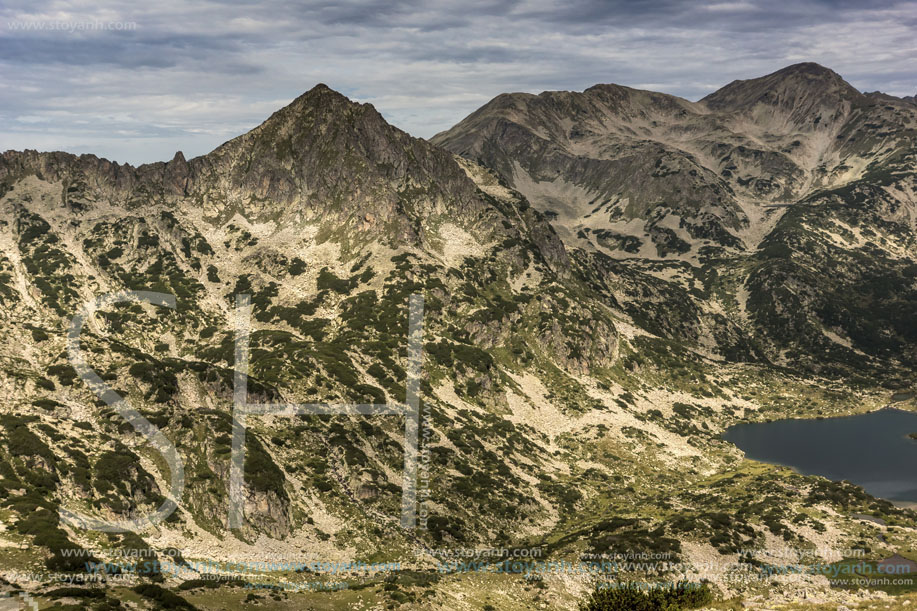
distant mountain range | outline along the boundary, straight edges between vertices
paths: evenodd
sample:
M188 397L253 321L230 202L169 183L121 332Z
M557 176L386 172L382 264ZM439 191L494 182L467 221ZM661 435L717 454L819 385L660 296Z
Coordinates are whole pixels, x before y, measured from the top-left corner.
M914 188L916 107L912 100L877 93L861 94L832 70L805 62L753 80L735 81L695 103L672 96L611 85L597 85L584 91L501 95L431 141L487 167L545 214L570 248L580 248L592 260L610 258L672 282L671 268L683 260L689 270L714 270L719 278L703 280L703 290L719 294L697 300L718 310L721 306L747 323L745 330L771 362L801 364L817 370L828 362L863 367L875 359L912 361L914 335L907 322L915 313L912 249L915 225ZM679 286L689 293L698 280L688 277Z

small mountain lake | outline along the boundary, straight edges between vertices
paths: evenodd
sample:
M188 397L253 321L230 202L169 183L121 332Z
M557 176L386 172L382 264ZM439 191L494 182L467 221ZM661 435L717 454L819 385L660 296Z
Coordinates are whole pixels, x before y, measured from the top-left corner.
M804 474L821 476L834 480L846 480L861 486L872 495L892 501L917 503L917 440L908 437L910 433L917 433L917 413L891 409L884 409L870 413L846 417L819 419L791 419L762 423L748 423L736 425L726 430L722 437L742 449L750 459L791 467Z

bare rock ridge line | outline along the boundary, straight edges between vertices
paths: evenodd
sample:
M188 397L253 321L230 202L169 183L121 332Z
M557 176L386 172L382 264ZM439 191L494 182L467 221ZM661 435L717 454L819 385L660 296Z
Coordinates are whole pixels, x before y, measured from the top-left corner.
M554 225L566 239L618 257L631 253L684 256L695 260L704 246L740 250L757 248L763 236L761 226L770 226L763 206L792 204L819 190L834 188L861 178L868 167L886 161L904 142L915 121L914 109L907 100L859 92L834 72L816 64L804 62L752 80L735 81L695 103L673 96L612 85L598 85L581 92L500 95L449 130L436 135L431 141L494 169L508 185L520 191L536 208L555 218Z

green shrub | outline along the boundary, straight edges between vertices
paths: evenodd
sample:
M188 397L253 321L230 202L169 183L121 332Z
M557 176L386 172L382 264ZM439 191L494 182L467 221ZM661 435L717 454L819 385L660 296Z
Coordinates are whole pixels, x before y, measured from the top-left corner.
M151 399L155 402L160 403L168 402L178 391L178 383L176 375L168 366L169 361L157 362L140 361L131 365L128 370L130 375L144 383L149 384L150 388L145 395L145 399ZM167 349L168 344L159 344L157 349L163 346Z
M187 580L182 583L178 586L179 590L184 591L202 588L210 589L214 589L227 586L230 587L242 587L247 583L243 579L238 577L210 575L204 578Z
M101 589L91 589L76 587L60 587L45 593L44 596L54 599L59 598L105 598L105 592Z
M71 386L77 376L77 373L71 365L67 364L62 364L60 365L52 365L48 367L47 371L49 375L58 378L63 385L67 386Z
M26 419L19 418L12 416L8 416L3 419L2 425L6 429L9 451L12 456L40 456L54 463L57 459L51 449L34 433L29 428Z
M580 611L679 611L683 609L694 609L708 605L713 601L713 595L707 583L698 584L682 581L672 585L658 585L648 586L631 582L601 584L593 591L588 599L580 604Z
M346 279L339 278L327 268L322 268L317 279L317 287L319 291L324 290L331 290L340 294L345 294L349 293L350 287L350 283Z
M296 276L300 275L305 272L307 267L305 262L301 259L295 256L292 260L289 270L290 276Z
M47 501L35 499L27 495L7 504L24 517L16 524L17 531L22 534L34 536L34 544L49 549L52 555L45 562L46 568L56 571L84 571L87 562L98 562L91 554L83 552L79 546L69 540L67 534L59 527L56 507L49 505ZM75 553L64 555L63 550L74 550Z
M245 483L256 490L266 492L273 491L279 497L283 499L288 498L284 489L285 477L283 471L276 465L259 440L249 433L246 437L246 452L244 468Z
M197 609L183 598L158 585L152 584L141 584L133 588L133 591L142 596L156 602L157 608L162 609L194 610Z
M49 411L62 406L62 404L54 400L45 398L37 399L32 401L32 405Z

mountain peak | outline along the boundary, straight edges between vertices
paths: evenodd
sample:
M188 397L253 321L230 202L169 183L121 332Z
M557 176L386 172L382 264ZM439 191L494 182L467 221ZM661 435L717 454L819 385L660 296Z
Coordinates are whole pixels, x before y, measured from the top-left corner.
M415 221L417 216L429 213L435 207L448 208L453 218L464 222L475 217L483 203L477 196L475 184L455 161L452 155L389 124L371 104L355 102L323 84L318 84L273 114L257 127L225 143L197 161L198 174L207 176L210 182L199 187L204 190L223 189L241 197L245 202L244 214L250 219L321 218L326 220L335 215L340 222L349 223L350 216L370 216L379 231L386 230L409 241L419 239ZM406 195L405 186L411 186L410 195Z
M793 64L779 70L773 74L805 74L822 77L834 77L841 79L840 75L828 68L814 62L800 62L802 63Z
M299 102L324 97L332 97L342 99L357 105L357 102L353 102L343 94L335 90L323 83L318 83L310 89L306 91L293 100L289 106L293 106Z
M239 147L255 147L261 156L276 157L282 160L290 157L295 151L310 148L312 144L325 140L317 137L329 131L338 135L360 129L376 133L392 129L371 104L361 104L332 89L323 83L318 83L285 106L274 112L262 123L247 133L225 143L210 154L218 154ZM329 129L332 125L338 125L341 130Z
M313 87L300 95L289 104L273 113L267 120L265 124L282 117L288 118L292 115L298 115L304 112L308 114L313 112L330 113L345 111L349 109L357 109L361 108L374 109L370 104L362 104L353 101L343 94L322 83L318 83Z
M838 74L832 70L813 62L805 62L788 66L770 74L755 79L734 81L699 101L712 110L723 110L727 111L748 110L759 105L775 106L795 114L809 114L817 108L826 107L836 107L845 102L855 103L864 99L864 95L848 83Z

